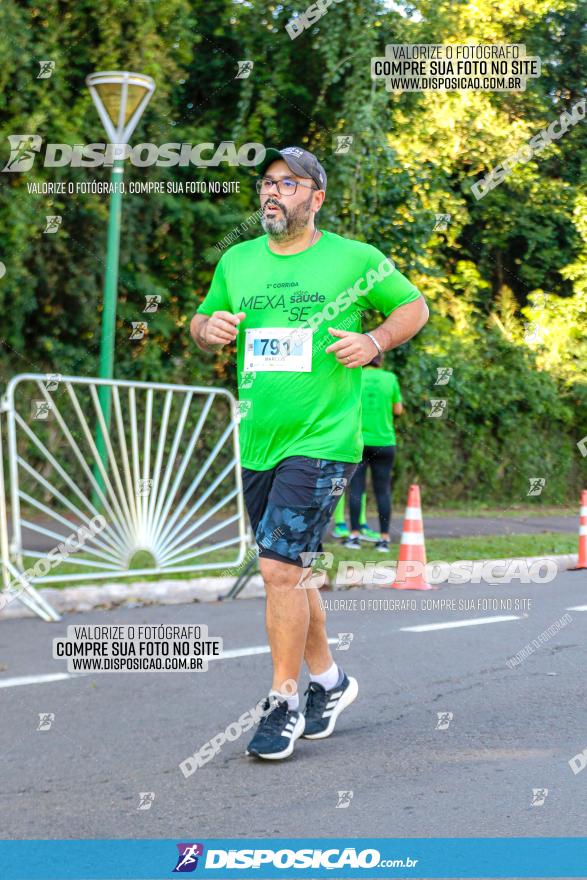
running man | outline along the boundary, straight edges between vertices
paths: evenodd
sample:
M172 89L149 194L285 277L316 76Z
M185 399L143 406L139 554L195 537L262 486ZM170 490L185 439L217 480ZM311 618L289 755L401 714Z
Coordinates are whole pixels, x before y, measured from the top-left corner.
M402 397L397 376L393 372L382 369L383 355L378 353L362 370L362 417L364 450L362 461L358 466L350 484L350 501L351 533L344 546L350 549L360 549L360 517L362 513L362 499L365 493L367 466L371 469L372 482L379 517L380 537L375 546L376 551L389 553L389 526L391 518L392 473L396 452L396 438L394 418L401 415L403 411Z
M245 503L259 550L259 562L266 593L266 625L273 663L273 685L263 706L271 709L261 720L246 753L264 759L281 759L290 755L299 736L317 740L331 735L340 712L355 700L359 686L333 660L327 640L324 610L316 586L311 586L311 561L321 552L321 541L336 503L361 459L361 369L378 352L393 349L414 336L428 320L428 309L420 293L376 247L316 228L315 219L325 199L327 182L325 170L313 154L298 147L268 149L257 173L264 235L227 249L216 267L210 290L191 321L190 334L200 349L213 352L236 341L239 392L241 465ZM386 318L370 335L361 332L361 309L378 309ZM311 676L302 713L297 684L304 660Z

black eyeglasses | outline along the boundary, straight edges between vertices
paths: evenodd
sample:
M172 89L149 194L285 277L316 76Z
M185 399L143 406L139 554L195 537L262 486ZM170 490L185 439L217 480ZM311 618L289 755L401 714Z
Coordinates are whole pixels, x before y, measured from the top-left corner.
M279 195L286 196L291 196L295 194L298 186L302 186L317 191L317 187L287 178L278 180L267 177L256 179L256 189L258 194L270 194L272 186L275 186Z

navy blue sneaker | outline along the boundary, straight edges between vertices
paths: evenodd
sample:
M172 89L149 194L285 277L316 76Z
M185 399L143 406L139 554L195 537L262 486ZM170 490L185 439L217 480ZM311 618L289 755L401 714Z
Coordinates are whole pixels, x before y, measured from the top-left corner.
M295 742L304 732L305 724L304 716L301 712L290 710L288 706L287 700L280 701L268 697L263 702L261 707L265 715L261 719L254 735L247 748L246 754L265 759L276 760L286 758L292 754Z
M313 739L319 739L329 737L334 729L338 716L346 708L356 699L358 692L358 684L355 678L349 677L343 671L341 683L327 691L318 683L311 680L305 692L308 696L304 711L305 721L305 727L304 738Z

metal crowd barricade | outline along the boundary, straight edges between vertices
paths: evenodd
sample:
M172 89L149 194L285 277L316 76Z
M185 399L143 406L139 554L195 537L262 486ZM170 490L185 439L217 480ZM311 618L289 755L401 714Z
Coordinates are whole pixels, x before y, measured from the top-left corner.
M238 436L238 406L233 394L222 388L21 373L10 381L0 404L0 550L4 591L0 593L0 606L17 598L45 620L59 620L59 615L37 590L36 586L210 570L239 566L244 558L247 540L241 481ZM105 420L98 392L101 386L108 386L111 405L110 420ZM151 564L132 567L133 559L140 551L152 556ZM212 556L233 547L228 559ZM7 476L3 464L6 453Z

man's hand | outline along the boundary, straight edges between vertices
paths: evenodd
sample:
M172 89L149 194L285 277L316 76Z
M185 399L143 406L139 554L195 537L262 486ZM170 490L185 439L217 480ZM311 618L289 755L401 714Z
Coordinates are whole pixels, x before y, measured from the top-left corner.
M202 350L210 351L234 341L237 337L238 333L237 329L238 325L247 315L243 312L233 314L227 311L216 311L210 316L196 314L190 323L190 333L195 342Z
M345 367L352 368L363 366L371 361L378 352L376 345L369 337L362 333L347 331L334 328L328 328L329 333L334 336L340 337L338 341L332 344L325 349L326 353L334 353L338 361Z
M203 330L204 341L208 344L217 344L224 345L236 340L238 333L237 329L238 325L246 316L245 312L241 312L234 315L226 311L217 311L213 313L205 324Z
M383 352L396 348L415 336L428 320L429 310L423 297L419 296L416 300L395 309L380 325L370 332L377 340ZM340 337L339 341L329 346L325 351L335 353L337 360L345 366L351 368L363 366L371 361L378 352L376 345L366 334L340 330L329 327L329 331L332 335Z

